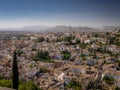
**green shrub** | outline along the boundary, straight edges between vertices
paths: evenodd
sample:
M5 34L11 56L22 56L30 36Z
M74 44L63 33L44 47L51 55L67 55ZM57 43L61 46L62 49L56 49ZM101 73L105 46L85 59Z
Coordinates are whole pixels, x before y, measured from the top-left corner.
M63 55L63 59L67 60L70 59L71 55L71 53L69 51L65 50L66 51L62 51L61 54Z
M51 58L48 51L46 51L38 50L37 54L37 58L44 60L50 60Z
M72 56L69 54L64 54L63 57L63 59L67 60L68 59Z
M104 81L108 84L114 84L114 78L109 76L104 76L103 78L103 82Z
M40 89L31 81L29 82L20 84L18 90L42 90Z
M2 87L6 87L11 88L12 86L12 81L10 80L1 79L0 82L0 86Z
M80 90L81 86L79 82L74 79L70 80L72 81L67 85L67 88L76 90Z
M19 81L19 86L18 90L43 90L39 88L32 82L33 81L27 82ZM5 87L12 88L12 81L10 80L0 79L0 85L1 87Z

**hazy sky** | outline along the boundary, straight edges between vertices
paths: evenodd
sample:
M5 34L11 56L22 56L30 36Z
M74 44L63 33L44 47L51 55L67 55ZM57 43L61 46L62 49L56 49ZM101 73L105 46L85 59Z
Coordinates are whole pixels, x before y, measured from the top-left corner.
M53 25L51 26L58 25L64 25L81 26L91 26L93 27L108 26L112 25L116 26L120 25L120 0L0 0L0 28L16 27L20 27L34 25Z

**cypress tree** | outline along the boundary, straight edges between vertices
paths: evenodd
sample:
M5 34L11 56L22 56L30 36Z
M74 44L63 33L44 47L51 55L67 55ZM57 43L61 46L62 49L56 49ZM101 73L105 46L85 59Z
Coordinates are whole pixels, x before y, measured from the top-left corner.
M14 51L13 60L12 73L12 79L13 87L12 85L13 89L18 89L18 84L19 84L18 80L19 82L18 71L17 59L17 55L16 51Z

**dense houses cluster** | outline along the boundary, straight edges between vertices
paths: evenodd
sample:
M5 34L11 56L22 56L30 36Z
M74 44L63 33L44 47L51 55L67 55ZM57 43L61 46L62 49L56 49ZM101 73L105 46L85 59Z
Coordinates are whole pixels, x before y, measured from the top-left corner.
M103 86L100 88L106 88L106 90L108 90L114 86L120 87L120 47L119 43L113 42L115 43L110 43L115 40L112 41L112 37L115 37L117 40L117 42L120 42L120 33L118 32L83 32L79 33L77 32L55 33L35 33L30 32L26 33L22 33L13 35L9 34L6 34L0 37L0 76L4 76L4 77L9 79L11 78L12 62L13 50L17 49L18 53L18 57L17 55L19 70L19 77L21 80L28 81L32 80L37 86L41 87L45 90L64 90L71 81L73 79L81 83L81 89L84 90L89 87L90 82L91 83L95 85L95 84L99 83ZM43 51L47 51L50 57L49 60L45 60L45 61L40 58L36 58L39 50ZM103 77L111 77L114 79L113 83L107 83L107 81L103 79L105 78Z

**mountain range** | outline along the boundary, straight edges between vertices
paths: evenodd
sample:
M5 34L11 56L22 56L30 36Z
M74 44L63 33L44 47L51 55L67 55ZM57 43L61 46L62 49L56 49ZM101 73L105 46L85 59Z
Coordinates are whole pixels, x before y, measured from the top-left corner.
M100 32L103 31L101 32L105 31L103 32L112 31L117 28L118 29L120 29L120 26L105 26L101 28L90 27L76 26L77 27L69 26L61 25L57 26L53 26L41 25L36 25L34 26L27 26L20 28L12 28L0 29L0 31L12 31L10 30L15 31L26 31L41 32L68 32L72 31L81 32Z

